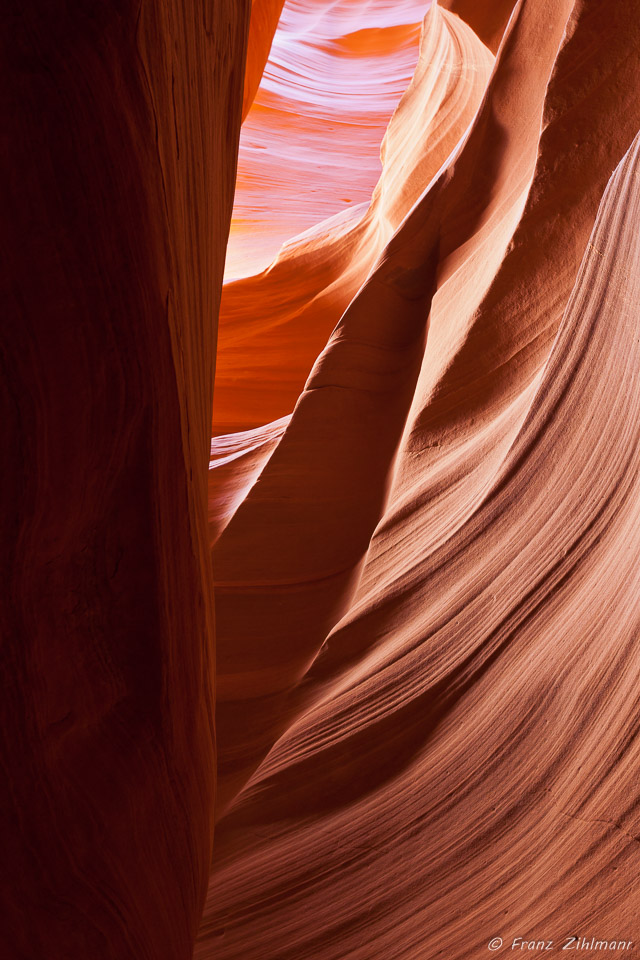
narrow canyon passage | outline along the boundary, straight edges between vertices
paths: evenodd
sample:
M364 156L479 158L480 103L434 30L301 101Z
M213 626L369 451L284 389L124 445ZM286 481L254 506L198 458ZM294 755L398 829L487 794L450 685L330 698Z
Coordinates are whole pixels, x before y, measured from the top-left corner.
M8 4L3 33L3 321L0 327L3 438L1 722L2 958L25 960L469 960L527 952L638 955L640 948L640 335L640 0L153 0L61 3Z

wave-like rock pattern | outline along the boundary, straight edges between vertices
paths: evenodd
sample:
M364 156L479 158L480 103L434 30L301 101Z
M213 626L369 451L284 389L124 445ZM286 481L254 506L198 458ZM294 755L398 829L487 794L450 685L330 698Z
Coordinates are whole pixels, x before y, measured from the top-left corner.
M420 27L426 7L424 0L354 0L326 3L310 3L306 0L286 0L261 84L243 128L240 144L237 185L226 266L227 279L248 274L266 268L284 242L328 216L368 200L380 172L378 147L390 116L410 80L416 63ZM252 37L266 32L258 27L276 10L272 0L261 0L253 6ZM252 56L245 86L253 87L257 78Z
M218 459L225 467L227 513L213 536L218 626L219 818L212 878L195 956L324 960L485 956L492 937L555 940L558 948L566 934L637 942L638 756L638 466L639 153L640 30L633 3L561 0L544 5L520 0L513 12L473 124L416 193L318 357L290 416L240 435L214 440L213 503ZM309 236L295 266L301 288L332 237L324 228ZM434 8L426 18L423 51L438 33L468 37L466 24ZM252 424L240 395L238 425ZM382 171L401 182L408 166ZM484 49L470 41L461 58ZM270 379L266 361L258 385ZM273 361L275 384L284 369Z
M268 270L224 286L220 317L218 363L215 391L215 433L250 429L290 413L319 352L395 230L466 131L478 107L493 64L493 56L462 21L434 6L424 21L421 51L415 74L390 121L381 149L383 169L377 184L363 180L371 201L357 206L350 214L333 217L285 245ZM283 132L270 124L264 132L278 143ZM270 204L279 209L280 193L277 189L274 196L267 192ZM368 151L376 161L378 146ZM362 166L355 156L352 164Z

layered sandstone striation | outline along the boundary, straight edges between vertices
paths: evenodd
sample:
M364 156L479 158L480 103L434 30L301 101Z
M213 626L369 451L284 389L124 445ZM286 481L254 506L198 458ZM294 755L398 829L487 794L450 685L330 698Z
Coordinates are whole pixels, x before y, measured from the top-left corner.
M227 304L252 284L264 293L251 315L240 307L220 345L220 421L241 431L213 439L210 502L218 622L219 818L211 884L195 957L361 960L484 957L492 937L556 940L577 931L618 941L637 940L637 734L638 526L638 224L640 36L634 3L562 0L544 5L523 0L513 8L477 4L468 23L433 5L426 16L417 74L389 127L388 140L407 134L401 151L385 155L381 180L409 200L371 261L357 246L358 225L330 220L284 248L268 271L224 289ZM301 391L305 329L317 336L311 313L287 317L287 258L298 299L307 283L316 303L315 271L340 233L340 264L362 269L351 292L337 317ZM451 107L429 84L427 66L442 36L457 38L443 62L462 85L465 63L475 62L474 114L433 169L428 160L440 112ZM411 99L433 117L409 150ZM241 384L242 339L257 390L233 389L230 367ZM265 323L275 348L254 356ZM260 397L273 422L260 420ZM275 345L290 323L291 338Z

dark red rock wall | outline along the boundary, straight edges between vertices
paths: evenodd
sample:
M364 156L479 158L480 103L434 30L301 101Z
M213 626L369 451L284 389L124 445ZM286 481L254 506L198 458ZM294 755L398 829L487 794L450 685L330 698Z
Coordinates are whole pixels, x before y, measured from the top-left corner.
M233 192L250 3L246 0L91 3L34 2L4 5L2 65L2 205L3 209L1 371L2 472L2 700L3 956L21 958L168 958L189 958L206 885L211 845L214 783L213 688L213 618L205 508L216 317Z

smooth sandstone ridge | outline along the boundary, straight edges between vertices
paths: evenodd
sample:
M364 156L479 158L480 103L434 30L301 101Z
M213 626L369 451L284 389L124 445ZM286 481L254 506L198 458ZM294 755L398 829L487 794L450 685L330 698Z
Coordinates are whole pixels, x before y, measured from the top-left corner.
M640 30L634 2L523 0L513 5L432 5L425 18L417 70L387 129L380 182L360 220L332 218L285 246L266 272L224 286L219 349L209 494L218 632L218 821L210 887L195 956L248 960L413 960L484 957L493 937L553 940L559 950L566 934L639 942L637 747L640 595L638 591L640 211Z
M298 232L287 211L291 205L314 228L288 241L265 271L225 284L220 316L218 362L215 389L214 434L245 430L290 414L318 353L395 230L461 138L477 110L494 58L462 20L434 7L425 19L419 59L412 80L406 64L407 37L411 42L411 69L418 55L418 29L379 28L349 34L348 58L341 45L335 55L346 59L344 82L354 74L360 79L354 95L337 97L333 87L310 105L294 101L298 128L290 132L290 103L282 119L255 107L244 128L243 137L256 133L247 126L261 124L264 149L255 161L242 139L229 255L236 244L241 253L249 237L259 236L263 217L287 237ZM316 111L325 109L327 99L346 130L349 152L345 158L333 138L328 143L337 155L327 157L328 147L305 148L305 160L280 155L291 142L298 155L302 138L318 136ZM369 34L374 33L380 45L389 33L388 52L376 55L377 71L392 72L394 83L381 109L380 97L373 95L370 61L377 51ZM339 191L333 199L320 182L328 159L327 178L335 167L340 170ZM415 17L415 1L394 7L394 19ZM354 9L345 4L341 9L348 24L330 22L331 26L355 27ZM341 210L340 198L346 194L367 199ZM265 198L256 198L256 176L261 186ZM349 124L349 111L356 103L357 113ZM271 167L272 163L281 181L272 181ZM407 88L399 102L398 82ZM327 209L339 212L324 222ZM397 107L385 132L392 104ZM328 130L321 129L323 145L327 143ZM375 23L376 4L367 16ZM365 49L358 58L358 43ZM239 233L234 245L234 227Z

